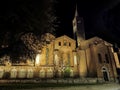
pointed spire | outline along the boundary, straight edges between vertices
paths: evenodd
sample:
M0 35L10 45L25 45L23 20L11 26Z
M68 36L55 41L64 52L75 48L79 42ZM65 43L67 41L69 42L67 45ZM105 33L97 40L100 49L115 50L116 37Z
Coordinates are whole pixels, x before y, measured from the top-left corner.
M75 16L78 16L77 4L76 5L75 12Z

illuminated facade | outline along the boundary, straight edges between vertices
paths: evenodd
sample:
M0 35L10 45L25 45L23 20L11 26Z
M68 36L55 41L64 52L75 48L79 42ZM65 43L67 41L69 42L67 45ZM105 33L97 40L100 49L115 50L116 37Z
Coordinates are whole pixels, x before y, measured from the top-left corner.
M0 78L28 78L26 79L35 78L52 78L57 77L55 78L69 77L92 78L98 78L98 80L112 81L116 80L117 76L115 61L117 60L115 56L115 51L114 53L112 44L105 41L100 38L96 37L94 37L90 39L82 41L78 47L76 49L76 41L65 35L64 35L60 37L56 38L52 35L49 33L44 34L49 37L46 39L47 44L44 46L41 52L41 53L36 55L35 63L27 63L21 64L23 63L17 64L12 64L8 62L5 62L5 66L0 66Z
M1 64L0 69L0 78L11 78L9 79L18 78L28 78L26 79L35 78L60 78L69 77L74 78L72 77L87 78L97 78L98 80L109 81L116 81L117 76L116 65L117 65L116 62L118 62L117 54L113 51L113 47L112 44L109 43L100 38L96 37L91 38L87 40L85 40L84 30L83 28L79 29L83 25L81 21L79 21L83 19L79 18L78 19L77 10L73 22L73 28L74 36L75 38L73 39L65 35L56 38L55 36L49 33L44 34L43 37L45 37L45 43L46 43L42 49L41 52L36 55L35 62L30 62L29 59L27 63L13 64L9 63L11 62L5 62L5 64L3 67ZM83 29L82 30L82 31L79 30ZM76 44L77 42L77 46Z
M93 37L93 38L83 41L79 47L77 51L77 53L78 53L80 57L80 61L79 68L81 68L80 71L80 77L97 77L99 80L112 81L116 80L117 76L115 59L114 54L113 48L112 44L109 43L105 41L100 38L96 37Z
M40 53L36 55L35 62L33 63L29 61L26 63L12 64L9 62L5 62L5 66L0 66L0 78L33 78L45 78L62 77L72 77L79 76L78 69L79 69L78 65L79 63L77 59L76 47L75 40L74 40L67 36L66 35L56 38L52 35L49 33L47 33L43 36L46 36L46 40L47 44L45 45ZM8 76L10 77L7 77Z

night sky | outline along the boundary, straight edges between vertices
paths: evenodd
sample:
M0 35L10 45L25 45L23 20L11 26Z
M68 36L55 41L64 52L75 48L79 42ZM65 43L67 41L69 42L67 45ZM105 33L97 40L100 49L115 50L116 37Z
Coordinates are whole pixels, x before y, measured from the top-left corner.
M120 0L76 0L55 0L57 1L55 4L54 8L56 17L57 17L57 22L58 26L56 29L56 36L60 36L65 34L71 37L73 37L72 28L72 22L74 15L76 4L77 3L78 10L79 16L83 17L84 19L85 31L86 35L86 39L96 36L100 37L112 43L118 43L119 47L120 45L120 22ZM4 2L0 1L0 12L1 10L0 17L0 27L1 31L0 35L2 35L6 32L12 32L17 33L22 30L24 31L24 28L26 28L25 24L26 22L31 24L32 25L37 25L37 23L39 27L32 29L34 30L41 29L36 19L31 20L31 18L38 17L39 19L39 14L41 13L42 7L41 9L42 3L43 2L32 0L17 0L13 2L13 0L5 0ZM43 20L42 20L43 22L45 21Z
M114 43L114 42L119 44L117 45L120 45L120 27L120 0L88 0L78 0L77 3L78 10L79 16L80 16L84 18L84 24L86 35L86 39L90 38L94 36L96 36L100 37L109 42ZM71 24L74 16L75 6L75 1L73 0L60 0L57 10L58 13L61 19L61 23L60 27L61 31L63 30L65 34L66 34L71 37L72 37L72 26Z

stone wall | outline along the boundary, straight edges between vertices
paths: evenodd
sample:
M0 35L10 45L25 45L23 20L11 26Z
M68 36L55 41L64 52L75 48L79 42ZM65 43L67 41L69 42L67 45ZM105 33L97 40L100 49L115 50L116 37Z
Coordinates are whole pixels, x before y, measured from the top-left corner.
M68 78L64 79L58 78L54 78L56 79L19 79L15 80L17 79L5 80L0 80L0 83L52 83L65 84L92 84L103 83L107 83L101 78ZM117 83L117 81L113 81L115 80L111 81L112 82Z

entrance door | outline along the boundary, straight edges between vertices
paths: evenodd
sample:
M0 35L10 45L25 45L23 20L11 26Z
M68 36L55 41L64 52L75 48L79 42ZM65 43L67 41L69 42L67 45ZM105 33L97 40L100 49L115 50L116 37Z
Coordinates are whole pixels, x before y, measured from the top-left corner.
M105 81L109 81L108 77L108 73L105 71L104 70L103 75Z

